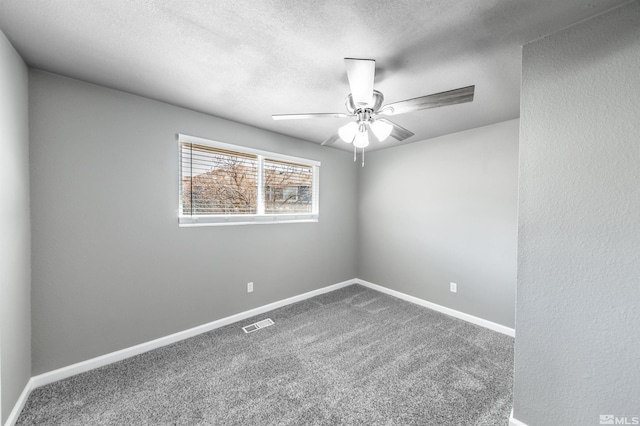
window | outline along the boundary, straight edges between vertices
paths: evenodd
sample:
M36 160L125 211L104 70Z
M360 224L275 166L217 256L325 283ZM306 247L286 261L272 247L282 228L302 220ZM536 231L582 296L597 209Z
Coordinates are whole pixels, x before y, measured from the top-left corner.
M314 221L318 221L318 198L319 162L217 142L185 135L179 135L180 155L180 177L179 222L180 226Z

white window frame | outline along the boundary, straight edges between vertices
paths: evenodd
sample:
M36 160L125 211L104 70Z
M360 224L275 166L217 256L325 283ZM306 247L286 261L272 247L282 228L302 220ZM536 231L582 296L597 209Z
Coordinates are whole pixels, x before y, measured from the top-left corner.
M183 134L178 134L179 181L178 208L179 227L238 225L258 224L319 222L319 171L321 163L317 161L261 150L231 144ZM247 154L256 155L258 159L257 194L257 214L215 215L183 215L181 206L182 170L181 144L183 142L201 145ZM312 167L312 213L279 214L265 214L263 174L265 158L290 162Z

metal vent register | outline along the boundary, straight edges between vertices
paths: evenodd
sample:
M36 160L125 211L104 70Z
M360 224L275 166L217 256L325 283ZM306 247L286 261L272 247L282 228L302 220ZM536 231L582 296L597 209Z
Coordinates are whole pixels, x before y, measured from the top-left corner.
M275 323L269 318L267 318L267 319L259 321L255 323L242 327L243 331L246 333L250 333L269 326L273 325Z

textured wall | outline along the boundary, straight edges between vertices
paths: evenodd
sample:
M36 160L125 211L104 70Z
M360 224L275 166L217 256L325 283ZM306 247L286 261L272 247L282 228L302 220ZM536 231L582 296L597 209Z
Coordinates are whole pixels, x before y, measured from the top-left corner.
M513 120L497 124L391 149L379 151L366 155L366 165L360 177L359 240L359 277L377 284L513 328L516 273L518 130L518 120ZM449 282L458 283L458 292L454 294L449 291Z
M517 314L517 333L515 362L514 417L529 425L582 425L599 424L599 414L640 415L640 277L640 86L638 76L640 68L640 2L635 2L526 45L523 52L520 164Z
M30 286L30 255L29 170L28 117L28 73L25 65L1 31L0 31L0 136L0 229L0 392L1 398L0 413L0 425L4 423L31 375Z
M176 332L246 310L356 277L356 171L349 154L128 94L33 70L30 74L33 254L33 373L38 374ZM321 161L320 222L312 223L179 228L177 218L178 186L178 163L177 132ZM246 294L246 282L255 281L255 292Z

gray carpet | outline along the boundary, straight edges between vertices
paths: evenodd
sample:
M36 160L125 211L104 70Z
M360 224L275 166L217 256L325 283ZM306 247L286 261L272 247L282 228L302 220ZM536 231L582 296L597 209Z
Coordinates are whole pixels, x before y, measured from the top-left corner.
M512 401L513 339L509 337L357 285L348 287L294 304L95 370L36 389L31 394L18 420L17 425L406 425L507 425ZM274 325L246 335L240 327L268 317L276 321Z

